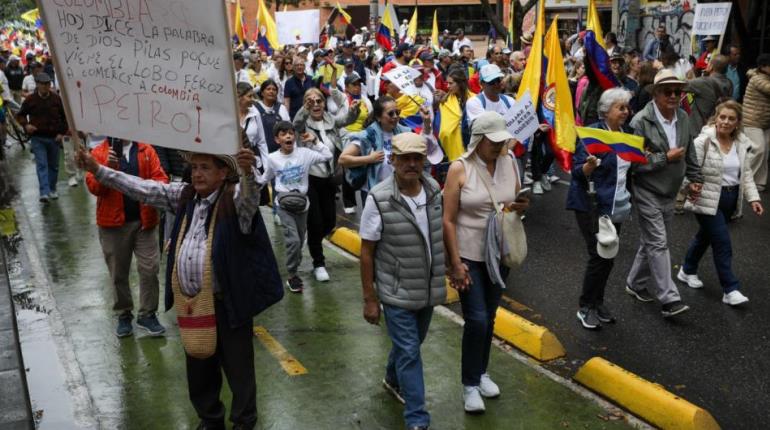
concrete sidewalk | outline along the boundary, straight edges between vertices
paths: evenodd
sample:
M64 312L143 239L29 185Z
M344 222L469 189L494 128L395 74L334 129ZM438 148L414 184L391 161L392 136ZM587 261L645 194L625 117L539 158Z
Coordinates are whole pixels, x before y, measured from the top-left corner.
M50 294L50 324L55 328L53 336L62 373L59 379L71 395L51 397L52 382L29 377L32 400L44 410L46 404L69 402L71 421L68 425L52 424L57 417L43 414L40 428L69 428L188 429L198 424L187 397L183 353L173 313L159 315L168 332L164 338L151 338L136 330L133 337L119 339L114 336L115 321L111 314L112 291L96 234L94 198L81 186L69 189L60 181L60 199L45 206L38 202L35 168L27 153L14 153L11 158L21 196L16 205L26 250L32 257L22 257L30 289ZM312 280L310 259L306 257L300 271L307 284L304 295L287 294L284 300L255 319L258 336L254 342L258 389L259 429L402 429L402 407L380 387L390 342L383 326L372 326L363 321L358 262L329 248L326 252L332 282L320 284ZM488 401L486 415L468 416L462 410L460 375L460 346L462 331L453 314L440 309L435 315L423 349L428 407L436 429L536 429L576 428L597 429L627 427L627 421L614 421L616 410L606 408L499 348L493 348L490 373L502 388L502 397ZM274 231L269 212L263 212L280 263L284 259L281 233ZM30 376L45 371L30 364ZM225 389L224 402L230 403ZM131 285L137 285L134 272Z

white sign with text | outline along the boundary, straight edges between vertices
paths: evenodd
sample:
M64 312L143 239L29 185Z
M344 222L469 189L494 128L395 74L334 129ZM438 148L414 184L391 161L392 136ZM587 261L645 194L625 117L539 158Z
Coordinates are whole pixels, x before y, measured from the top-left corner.
M537 130L539 126L539 122L535 107L528 90L506 113L504 117L508 131L513 135L515 139L521 142L531 137Z
M275 16L279 42L282 45L293 45L309 43L315 44L318 43L320 35L320 9L311 10L276 12Z
M414 83L414 79L420 76L420 72L408 66L399 66L385 73L384 75L405 94L412 96L418 95L419 91Z
M88 2L61 0L39 0L47 36L61 76L57 77L66 94L75 128L80 131L191 151L220 154L235 154L240 146L231 46L224 6L212 7L210 0L122 0Z
M693 20L692 35L716 35L720 36L724 34L728 21L732 4L727 1L722 3L698 3L695 7L695 14Z

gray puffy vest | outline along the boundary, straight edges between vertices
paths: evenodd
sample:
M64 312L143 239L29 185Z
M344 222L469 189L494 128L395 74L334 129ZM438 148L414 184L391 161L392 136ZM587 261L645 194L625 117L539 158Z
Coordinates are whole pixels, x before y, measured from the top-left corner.
M437 183L426 175L422 179L422 184L425 190L431 243L427 244L408 205L400 193L394 175L371 189L369 194L372 195L382 219L382 235L375 248L375 281L379 298L382 303L410 310L417 310L430 306L442 304L446 297L443 235L443 208L442 197Z

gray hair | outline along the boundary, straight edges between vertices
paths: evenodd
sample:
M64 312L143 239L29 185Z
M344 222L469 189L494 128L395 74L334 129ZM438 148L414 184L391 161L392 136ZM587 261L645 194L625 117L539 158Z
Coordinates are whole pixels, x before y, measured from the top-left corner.
M614 105L618 103L629 104L632 97L631 92L623 88L612 88L603 92L599 100L597 109L599 118L604 119L606 115L612 107Z

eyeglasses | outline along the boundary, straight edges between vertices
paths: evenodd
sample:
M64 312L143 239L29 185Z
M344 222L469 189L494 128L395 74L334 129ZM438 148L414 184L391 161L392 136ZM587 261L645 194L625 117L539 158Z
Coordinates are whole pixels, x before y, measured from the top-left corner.
M320 105L324 104L324 100L315 98L316 99L308 99L308 102L312 105Z
M666 97L670 97L673 95L677 97L680 97L683 91L680 89L675 89L669 88L667 89L663 89L662 92Z
M502 79L501 78L497 78L489 82L486 83L489 85L496 85L501 83Z
M400 110L396 109L388 112L385 114L391 118L399 117L400 115Z

